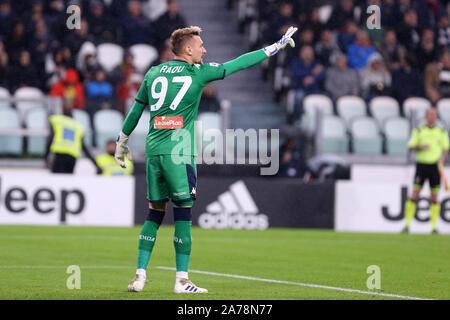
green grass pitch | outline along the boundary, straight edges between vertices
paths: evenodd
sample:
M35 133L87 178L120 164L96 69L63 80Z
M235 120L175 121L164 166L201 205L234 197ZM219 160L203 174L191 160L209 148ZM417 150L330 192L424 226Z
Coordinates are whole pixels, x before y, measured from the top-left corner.
M394 299L385 296L333 290L282 283L273 283L191 272L189 277L199 286L209 288L209 293L205 295L177 295L173 293L175 271L156 268L158 266L174 268L173 227L161 226L150 262L148 276L149 282L142 293L130 293L125 290L134 276L138 236L141 227L125 228L74 227L0 226L0 299L146 299L150 300L171 299L222 299L226 300L249 299ZM372 291L420 298L441 299L450 299L450 237L442 235L413 235L338 233L322 230L271 229L264 231L232 230L205 230L193 227L193 248L190 269L219 273L367 291L367 266L378 265L381 271L381 289ZM70 275L65 272L68 265L79 265L81 269L81 289L68 290L65 283Z

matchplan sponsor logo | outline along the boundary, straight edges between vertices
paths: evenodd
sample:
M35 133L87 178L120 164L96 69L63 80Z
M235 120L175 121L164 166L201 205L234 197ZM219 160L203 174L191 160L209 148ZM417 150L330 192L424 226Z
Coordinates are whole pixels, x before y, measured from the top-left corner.
M213 228L222 229L226 228L241 229L256 229L263 230L269 228L269 221L267 215L260 213L244 182L240 180L230 185L229 190L219 195L217 201L215 201L206 206L206 212L200 215L198 219L199 226L203 228Z

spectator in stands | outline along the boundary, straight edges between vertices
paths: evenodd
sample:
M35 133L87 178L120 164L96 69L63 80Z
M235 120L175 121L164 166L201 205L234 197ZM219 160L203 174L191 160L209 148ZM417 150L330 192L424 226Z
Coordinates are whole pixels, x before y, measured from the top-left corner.
M12 28L14 19L14 15L12 10L10 0L0 0L0 36L2 36L4 40L4 38L12 33Z
M11 62L16 63L18 61L21 51L28 50L29 40L28 36L26 32L24 23L20 20L16 20L13 26L11 33L6 36L5 41L5 46L8 52Z
M159 53L159 61L156 63L159 64L164 63L171 60L175 57L171 48L171 46L170 41L165 41L164 47Z
M114 91L113 87L110 83L106 81L106 74L102 69L98 69L95 73L95 78L88 82L86 86L86 97L87 95L86 104L86 111L92 116L97 111L102 108L110 109L115 101L112 100Z
M403 101L410 97L417 96L423 96L423 78L422 74L419 69L416 68L415 56L410 53L400 59L400 68L392 73L392 79L393 95L402 106Z
M436 60L438 55L438 50L435 45L435 41L434 33L432 29L427 28L423 30L422 35L421 41L415 52L418 63L418 67L422 72L426 65Z
M161 49L164 44L164 41L169 38L172 32L177 29L186 27L186 23L184 18L179 12L178 0L167 0L167 11L162 15L153 23L153 27L155 39L155 43L158 45L158 49Z
M348 56L349 66L359 71L363 70L367 65L369 56L376 51L372 45L369 39L368 32L364 30L359 30L357 33L355 42L348 47Z
M286 26L290 26L295 24L295 20L293 14L293 4L287 1L283 1L279 7L279 12L273 16L270 20L266 29L265 41L268 43L272 43L277 41L286 31Z
M332 30L336 30L340 31L340 29L344 28L348 20L354 20L354 4L353 0L341 0L336 4L334 5L329 21L328 19L327 27Z
M376 45L377 51L381 54L388 69L392 71L400 69L400 62L402 58L406 53L406 49L401 45L397 41L395 30L391 29L386 29L384 36L384 41Z
M358 25L352 20L348 20L345 24L345 27L343 28L338 32L337 41L340 48L344 53L348 53L348 47L352 44L353 44L356 38L357 33L359 29Z
M216 92L214 88L211 84L209 84L204 88L199 105L198 111L199 113L204 112L219 112L220 110L220 104L218 99L217 98Z
M96 43L94 36L89 33L89 26L88 22L83 18L80 22L80 29L75 29L68 33L64 40L64 46L69 48L71 52L75 55L78 53L84 43L88 41L94 43Z
M51 89L55 84L63 80L66 75L66 70L74 67L74 63L71 58L71 51L67 47L63 47L56 50L53 56L53 61L49 62L47 60L46 64L47 80L47 87Z
M450 45L450 24L448 14L444 13L440 15L437 31L437 42L438 46L445 47L449 47Z
M280 166L278 176L281 177L299 178L303 177L306 171L306 164L305 160L304 153L303 141L299 138L289 137L285 143L280 147Z
M100 0L91 0L89 4L89 12L87 18L89 26L89 33L93 35L96 40L96 44L106 42L116 42L116 32L114 20L104 10L103 2Z
M450 54L447 48L445 48L440 52L439 61L428 64L425 69L424 78L424 83L425 93L428 99L434 104L440 99L443 98L450 97Z
M439 17L443 9L439 1L440 0L417 0L417 6L418 20L420 29L429 28L434 29L437 25Z
M347 58L345 54L340 54L337 58L334 66L329 68L326 72L325 87L326 92L329 94L334 101L340 97L346 95L360 95L360 87L358 73L354 70L349 68L347 64Z
M302 23L300 18L297 19L297 24L301 26L305 26L310 29L311 29L314 36L314 38L313 42L316 43L320 38L321 33L324 28L324 26L320 20L319 9L319 7L315 7L309 8L310 4L304 1L304 5L307 7L301 11L300 12L300 16L302 11L306 15L304 24Z
M371 54L368 60L368 66L362 71L361 76L361 80L362 96L368 101L377 96L390 95L391 91L392 80L391 75L389 71L384 64L382 56L377 52Z
M380 10L382 13L381 18L381 22L382 26L390 28L394 27L397 23L397 9L396 0L384 0L383 2L382 0L381 10Z
M308 27L305 27L300 31L298 36L298 40L295 40L296 46L293 50L289 50L286 54L285 58L286 57L284 62L279 60L280 56L277 57L277 63L280 64L287 66L296 58L299 56L301 48L305 46L309 46L314 47L314 34L312 29ZM284 32L288 29L284 30Z
M80 109L84 109L85 105L85 99L83 86L79 79L78 72L74 69L67 69L63 79L53 85L50 91L50 96L55 97L59 97L63 99L63 107L71 109L75 108Z
M294 117L303 113L301 105L304 97L309 94L321 92L321 84L325 77L325 68L315 59L313 47L309 46L305 46L301 49L300 56L292 62L290 67L291 79L291 86L296 92L296 108L294 113Z
M48 32L47 26L44 19L38 19L35 24L34 35L31 41L30 47L32 56L33 63L38 69L40 79L44 79L45 75L44 70L46 57L47 53L55 49L59 45L57 40Z
M116 161L114 157L115 153L116 144L115 140L109 140L106 144L104 153L99 155L95 157L95 161L98 168L100 168L103 176L129 176L133 174L134 166L133 162L127 158L125 160L126 168L122 168Z
M396 23L397 25L398 21L403 21L405 13L410 9L413 8L412 0L397 0L396 7L396 16L397 18Z
M336 59L337 55L341 54L339 47L336 42L332 32L328 29L322 30L320 41L316 43L315 47L315 52L316 56L320 63L326 67L328 67L333 64Z
M49 27L54 35L60 43L63 43L68 30L67 27L67 19L66 10L67 8L63 0L49 0L46 12L46 19ZM68 4L73 5L71 4L78 5L80 8L82 5L81 1L71 0ZM83 8L81 8L81 9L83 13Z
M4 47L4 45L0 37L0 87L3 87L8 88L9 86L8 82L9 80L9 67L8 62L9 60L8 55Z
M95 73L95 78L87 83L86 88L86 93L87 97L92 98L100 98L108 100L112 97L113 93L113 87L110 83L106 81L106 74L102 69L98 69Z
M136 0L130 0L128 3L128 12L121 20L121 25L123 34L122 43L125 47L140 43L149 43L154 44L154 40L150 36L151 34L150 21L142 14L141 9L140 2Z
M410 8L405 11L403 18L403 20L396 28L398 41L409 51L414 51L418 45L420 41L420 37L419 33L417 12L414 9Z
M119 105L119 111L125 114L127 114L130 108L132 107L133 101L140 87L143 80L143 76L136 72L129 72L123 75L126 77L116 86L116 95Z
M116 85L125 79L128 75L136 72L136 70L134 66L134 57L133 55L129 50L125 51L124 56L122 63L117 66L109 73L108 78L114 85Z
M19 59L19 63L12 66L10 74L9 82L10 84L9 86L11 93L21 87L28 86L41 88L41 83L38 72L31 62L31 56L29 52L25 50L20 52Z

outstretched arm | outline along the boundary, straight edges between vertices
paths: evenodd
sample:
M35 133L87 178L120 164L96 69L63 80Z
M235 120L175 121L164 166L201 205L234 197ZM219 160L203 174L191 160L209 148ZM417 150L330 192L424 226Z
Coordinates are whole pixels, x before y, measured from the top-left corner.
M272 56L279 52L279 50L284 49L288 43L291 47L295 47L295 41L290 37L297 31L297 27L290 27L285 34L280 40L273 44L269 46L262 49L247 53L233 60L224 63L225 77L235 73L241 70L248 68L261 62L268 57Z

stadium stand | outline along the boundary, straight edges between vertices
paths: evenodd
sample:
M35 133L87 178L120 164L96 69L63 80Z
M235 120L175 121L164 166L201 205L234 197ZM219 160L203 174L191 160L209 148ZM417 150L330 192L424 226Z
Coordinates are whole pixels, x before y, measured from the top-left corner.
M45 108L42 107L38 108L34 108L29 111L26 115L25 120L25 127L29 129L43 130L47 130L47 124L48 114ZM27 153L33 155L43 156L45 154L46 142L46 137L38 136L28 136Z
M410 123L407 119L400 117L392 117L386 119L384 125L384 132L386 139L386 150L388 155L401 156L407 156L407 143L409 138L410 132Z
M349 143L344 120L342 118L335 116L324 116L320 133L322 137L322 153L336 153L340 154L345 153L349 151Z
M106 144L110 139L115 140L117 133L121 131L123 121L123 117L121 113L115 110L99 110L94 115L93 122L96 134L95 136L96 146L99 148L104 149Z
M91 147L93 146L93 131L91 123L91 120L88 113L86 111L78 109L73 109L72 114L73 118L81 124L83 125L84 129L84 135L83 139L86 146Z
M87 103L78 104L74 115L86 128L86 144L100 148L109 134L95 119L107 109L125 114L129 109L144 74L150 66L169 60L171 56L170 49L155 34L157 20L172 28L193 24L201 18L209 60L226 61L250 49L258 49L278 39L288 25L296 24L301 28L295 36L296 47L264 62L261 74L257 69L233 76L233 80L217 83L212 101L231 97L231 127L254 128L275 128L285 124L296 124L311 137L315 135L317 122L315 109L320 106L322 120L321 131L324 135L323 147L330 152L349 153L361 153L353 135L350 143L348 135L355 129L352 119L368 117L369 126L378 132L376 148L378 154L405 156L405 149L400 146L409 134L404 133L418 125L425 109L431 106L438 108L441 125L450 128L450 90L448 52L450 27L446 21L448 1L433 1L433 6L421 0L379 2L384 13L381 30L369 30L366 25L366 7L378 1L342 0L338 1L320 0L305 1L299 0L230 0L224 3L201 0L198 8L194 8L188 0L179 0L179 12L170 13L165 0L119 1L95 1L95 6L102 6L102 12L98 17L90 2L85 0L77 1L82 8L81 27L68 36L65 32L65 12L56 10L46 2L35 1L25 13L18 2L4 0L5 15L0 32L0 109L17 109L20 125L26 128L39 127L44 128L47 124L28 123L26 112L37 106L42 107L44 98L75 69ZM104 70L106 77L105 82L113 87L113 93L100 99L92 98L88 89L99 70ZM301 67L308 71L307 76L295 74L294 64L299 63L301 52L306 47L312 48L314 68L302 59ZM329 83L342 83L343 87L353 87L355 72L359 81L354 92L341 93L326 86L327 77L336 77ZM199 108L199 118L208 126L215 127L218 115L202 118L202 113L216 112L220 103L214 101L216 106ZM364 50L364 58L354 66L354 53L362 50L355 39L363 38L369 50ZM341 55L350 62L345 67L348 77L340 72L336 62ZM131 23L142 21L146 27L138 27L132 38L128 38ZM12 77L15 71L19 74L34 73L39 81L29 81L22 77ZM299 99L294 86L299 83L306 94ZM314 88L303 88L305 79L313 77ZM69 99L62 90L59 96L64 103ZM18 101L13 98L35 99L36 101ZM378 61L382 66L373 67L371 61ZM107 21L119 21L113 27ZM133 142L138 148L140 137ZM165 30L165 38L173 30ZM417 119L410 119L413 110ZM31 63L26 61L29 55Z
M13 155L17 156L23 153L23 140L22 136L12 135L0 135L0 154ZM21 129L20 117L17 111L13 109L2 109L0 112L0 129Z
M352 136L353 146L353 150L355 154L376 155L380 155L382 152L382 139L378 127L377 122L373 118L367 117L358 117L353 119L351 123L350 132Z

